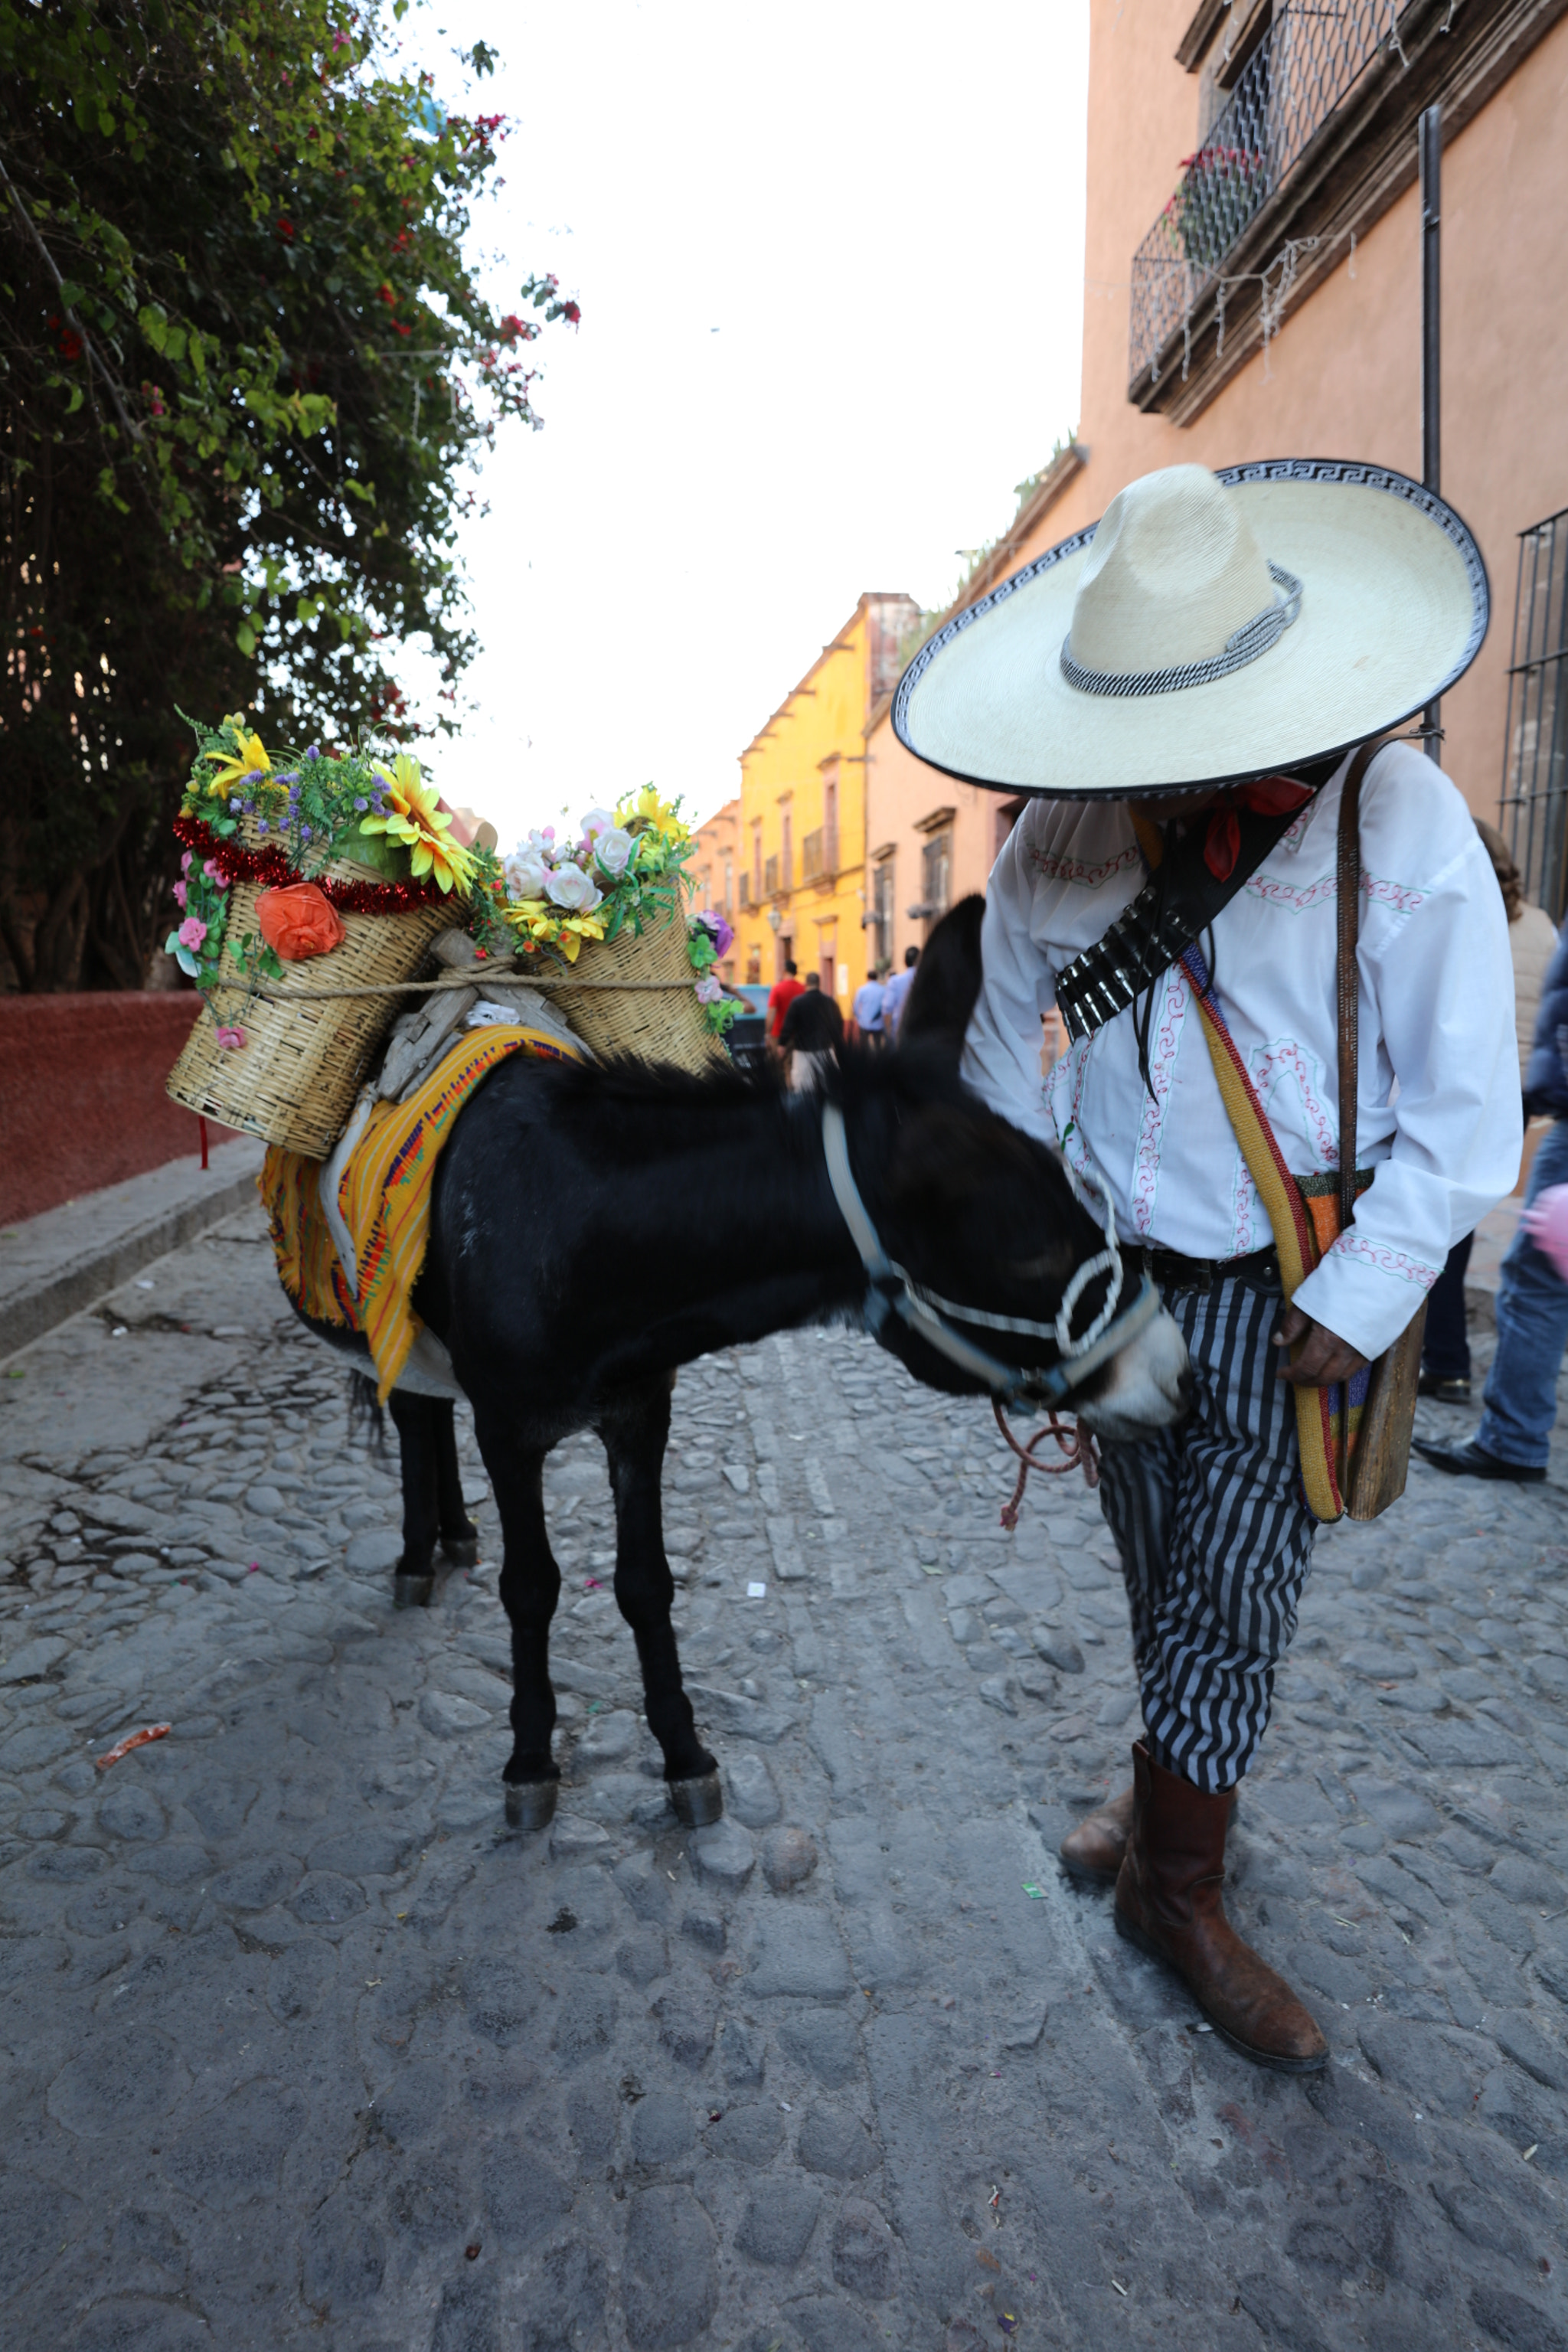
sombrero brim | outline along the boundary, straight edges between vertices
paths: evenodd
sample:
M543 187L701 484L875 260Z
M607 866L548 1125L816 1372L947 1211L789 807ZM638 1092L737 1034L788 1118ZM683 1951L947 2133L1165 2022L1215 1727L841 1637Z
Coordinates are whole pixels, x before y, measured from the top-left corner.
M1243 508L1262 553L1304 583L1300 615L1258 658L1213 681L1157 694L1114 696L1086 692L1068 683L1058 659L1094 525L1064 541L950 621L918 654L896 688L891 719L900 741L924 761L960 779L994 789L1068 798L1117 796L1216 781L1235 782L1309 764L1389 730L1447 690L1477 657L1489 622L1489 583L1474 535L1450 507L1418 483L1389 469L1336 460L1272 460L1216 470Z

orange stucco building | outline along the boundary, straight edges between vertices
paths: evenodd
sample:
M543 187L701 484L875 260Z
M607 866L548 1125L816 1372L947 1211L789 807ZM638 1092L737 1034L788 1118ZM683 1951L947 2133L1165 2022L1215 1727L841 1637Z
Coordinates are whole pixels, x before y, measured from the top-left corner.
M1442 490L1477 533L1492 582L1493 624L1483 655L1443 706L1443 763L1478 813L1511 825L1532 893L1560 915L1568 877L1568 688L1557 706L1568 533L1568 315L1563 240L1568 219L1568 0L1344 1L1333 11L1268 0L1091 0L1082 403L1078 441L1056 460L962 603L1097 518L1123 483L1159 466L1288 457L1363 457L1420 478L1422 466L1420 111L1442 104ZM913 759L895 741L885 705L872 713L866 741L868 841L908 861L934 812L952 807L953 892L977 887L995 847L999 796L961 786ZM920 937L922 919L902 916L891 951ZM1526 589L1517 652L1513 626L1521 567ZM899 905L924 903L900 885Z
M741 803L737 797L724 803L695 834L693 850L688 869L692 886L690 907L695 913L715 908L734 925L741 856ZM737 959L732 942L731 951L720 963L721 978L732 982L738 975Z

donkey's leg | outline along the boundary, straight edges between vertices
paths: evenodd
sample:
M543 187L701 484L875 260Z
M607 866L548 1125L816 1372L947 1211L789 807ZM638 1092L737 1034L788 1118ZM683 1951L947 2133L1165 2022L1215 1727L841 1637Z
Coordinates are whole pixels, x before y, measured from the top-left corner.
M542 1828L553 1818L559 1771L551 1753L556 1710L548 1665L549 1629L560 1593L560 1572L550 1548L542 1499L543 1448L520 1444L513 1430L490 1425L477 1412L479 1443L500 1516L504 1547L499 1592L510 1626L514 1688L510 1715L515 1745L504 1770L507 1819L513 1827Z
M662 1539L661 1474L669 1425L669 1385L662 1380L620 1396L599 1416L598 1426L608 1459L617 1524L616 1600L636 1639L642 1671L647 1721L665 1755L665 1777L677 1815L690 1827L718 1820L723 1806L717 1765L697 1735L690 1702L684 1691L671 1617L674 1587Z
M450 1400L432 1399L431 1403L437 1475L438 1519L442 1554L453 1567L472 1568L479 1560L479 1529L465 1509L455 1431L454 1406Z
M399 1438L403 1509L403 1549L394 1572L394 1601L396 1607L428 1605L434 1590L434 1554L438 1530L437 1452L433 1417L438 1401L395 1390L390 1399L390 1410Z

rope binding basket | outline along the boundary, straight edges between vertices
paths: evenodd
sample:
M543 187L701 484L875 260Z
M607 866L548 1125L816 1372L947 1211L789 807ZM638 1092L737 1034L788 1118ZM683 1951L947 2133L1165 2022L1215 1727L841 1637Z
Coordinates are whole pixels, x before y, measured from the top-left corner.
M306 1002L322 989L378 988L416 978L427 961L431 942L454 921L451 901L441 898L388 913L339 912L348 936L327 955L284 967L282 977L258 984L235 961L235 943L257 932L256 903L267 885L242 879L231 887L217 981L166 1083L171 1098L228 1127L313 1158L326 1159L342 1130L366 1068L401 1005L396 994ZM379 882L384 877L348 859L337 859L317 879L351 883ZM255 849L261 837L249 819L239 830L246 847ZM220 1031L243 1031L244 1046L221 1045Z
M576 1034L601 1057L623 1054L700 1074L729 1059L721 1041L709 1027L694 992L695 979L688 945L688 926L679 881L666 907L662 891L651 909L645 901L643 929L638 934L628 919L611 940L585 940L570 975L544 975L552 998Z

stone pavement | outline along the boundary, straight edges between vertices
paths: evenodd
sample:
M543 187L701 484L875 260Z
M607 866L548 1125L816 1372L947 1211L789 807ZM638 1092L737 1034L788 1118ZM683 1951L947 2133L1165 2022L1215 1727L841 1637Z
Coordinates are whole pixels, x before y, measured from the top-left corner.
M1095 1500L1076 1482L1032 1495L1016 1539L996 1527L1008 1469L985 1408L922 1392L861 1338L800 1333L682 1374L666 1493L686 1664L729 1790L726 1822L688 1837L669 1817L638 1708L633 1647L609 1594L610 1523L601 1454L585 1442L554 1457L548 1486L565 1581L556 1648L565 1785L552 1833L508 1836L501 1812L508 1655L493 1566L449 1580L430 1612L390 1611L395 1482L347 1428L342 1375L287 1318L255 1211L246 1211L33 1346L0 1381L0 1981L5 2127L0 2175L0 2338L8 2352L159 2352L327 2343L337 2352L644 2352L687 2344L751 2352L971 2352L992 2347L1563 2351L1563 2185L1568 2175L1568 1629L1563 1470L1535 1492L1455 1486L1422 1468L1395 1514L1323 1538L1264 1764L1245 1790L1234 1847L1238 1919L1307 1992L1334 2043L1330 2071L1308 2082L1262 2074L1226 2051L1167 1979L1113 1937L1107 1899L1067 1885L1051 1851L1077 1811L1121 1780L1137 1718L1120 1591ZM167 1718L174 1734L101 1771L94 1762L127 1728Z

